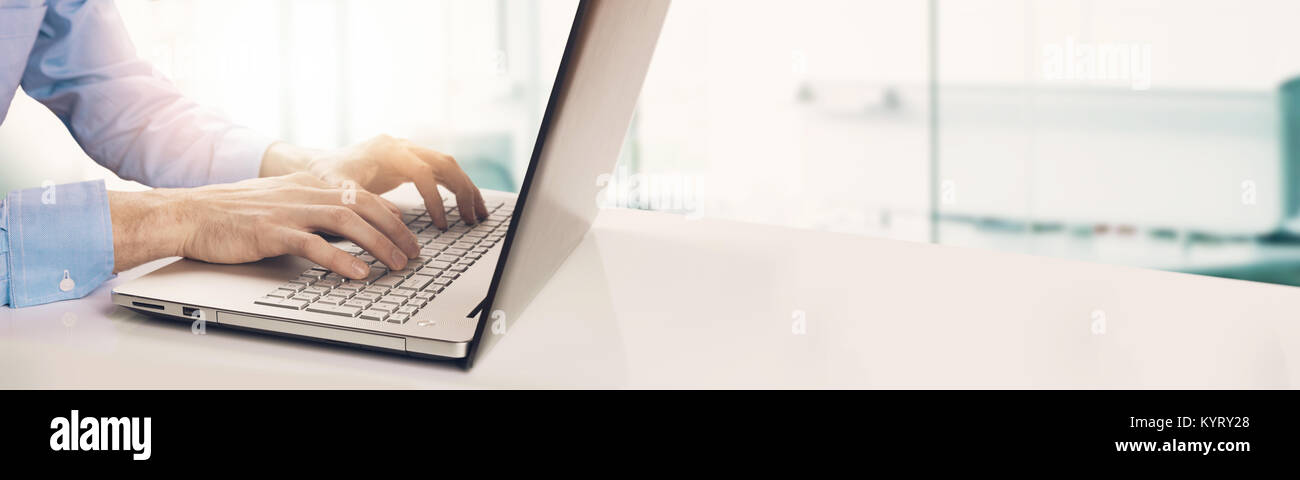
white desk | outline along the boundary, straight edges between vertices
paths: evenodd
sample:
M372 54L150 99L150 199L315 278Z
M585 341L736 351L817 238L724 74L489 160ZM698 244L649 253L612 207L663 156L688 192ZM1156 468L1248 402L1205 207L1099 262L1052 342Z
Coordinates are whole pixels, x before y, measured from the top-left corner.
M111 282L86 299L17 310L0 308L0 387L177 387L884 387L1292 387L1300 382L1300 289L1279 286L1010 254L609 209L601 214L596 227L506 335L469 373L447 364L215 328L194 336L188 324L146 317L111 305ZM1093 334L1094 310L1105 312L1106 333ZM795 311L804 312L806 335L792 334ZM115 283L157 267L153 263L121 275Z

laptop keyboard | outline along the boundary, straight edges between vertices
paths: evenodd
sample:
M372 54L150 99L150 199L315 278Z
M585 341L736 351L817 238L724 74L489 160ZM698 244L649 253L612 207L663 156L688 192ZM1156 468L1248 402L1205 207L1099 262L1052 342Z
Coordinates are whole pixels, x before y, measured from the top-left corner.
M351 280L321 267L310 268L295 279L253 302L262 305L349 317L372 321L404 324L460 277L505 236L514 208L514 201L488 201L489 218L472 226L463 223L453 199L443 199L449 229L442 231L436 229L423 206L403 211L403 220L416 236L421 248L421 255L408 261L404 270L392 271L353 243L347 242L341 248L371 265L370 275L362 280Z

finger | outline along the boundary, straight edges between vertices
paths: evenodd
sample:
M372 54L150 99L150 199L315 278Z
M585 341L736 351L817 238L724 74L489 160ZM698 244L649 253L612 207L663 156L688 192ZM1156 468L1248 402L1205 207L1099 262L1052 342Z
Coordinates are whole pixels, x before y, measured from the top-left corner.
M477 204L476 193L477 189L473 185L471 181L462 173L463 179L458 179L452 184L454 185L453 192L456 196L461 218L464 223L468 225L476 224L480 220L476 212ZM454 179L458 177L454 174L450 176Z
M381 204L385 208L390 212L396 217L400 219L402 215L400 208L390 201L386 199L381 196L376 195L376 197Z
M289 253L312 261L334 272L351 279L363 279L369 275L369 266L357 258L335 247L318 235L285 228L281 237L285 250Z
M364 249L391 269L396 270L404 268L409 258L390 239L365 220L356 212L347 207L316 205L307 207L303 215L305 226L347 238Z
M419 254L420 247L415 236L403 222L400 213L394 216L382 198L369 192L361 191L355 193L354 202L343 205L351 209L384 235L405 254L408 259ZM330 197L338 198L337 194L328 190L321 190L322 204L337 204L330 201Z
M435 227L441 230L446 230L448 226L445 213L445 208L442 200L441 193L437 187L437 180L433 173L433 169L421 159L410 152L406 152L407 158L400 159L398 163L401 174L412 181L423 198L430 217Z
M476 200L475 205L475 210L478 212L480 220L485 220L489 217L489 212L487 208L484 200L479 189L475 188L474 192Z
M461 218L467 224L475 224L480 217L476 212L482 206L481 212L486 213L485 204L481 204L480 193L477 188L451 156L426 148L412 145L407 147L424 161L433 167L435 176L456 196Z

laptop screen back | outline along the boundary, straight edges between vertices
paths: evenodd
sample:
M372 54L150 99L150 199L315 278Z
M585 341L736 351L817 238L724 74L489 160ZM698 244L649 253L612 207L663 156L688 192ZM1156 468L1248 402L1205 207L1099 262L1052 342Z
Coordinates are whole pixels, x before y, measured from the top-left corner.
M500 339L585 236L597 214L598 176L612 171L625 136L671 0L583 0L579 6L514 213L514 217L483 309L479 309L479 324L466 366Z

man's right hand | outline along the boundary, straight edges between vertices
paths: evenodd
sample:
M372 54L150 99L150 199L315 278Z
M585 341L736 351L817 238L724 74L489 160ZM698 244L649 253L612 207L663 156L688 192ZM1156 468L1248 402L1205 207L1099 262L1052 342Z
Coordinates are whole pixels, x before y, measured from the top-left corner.
M392 270L403 268L409 259L419 254L417 239L402 222L400 211L388 201L363 189L348 190L329 186L312 174L301 173L286 176L253 179L232 184L207 186L189 189L158 189L142 192L109 192L115 251L115 272L120 272L158 258L177 256L221 264L244 263L286 254L303 257L348 278L360 279L369 275L369 266L352 255L331 245L313 232L323 232L350 239Z

